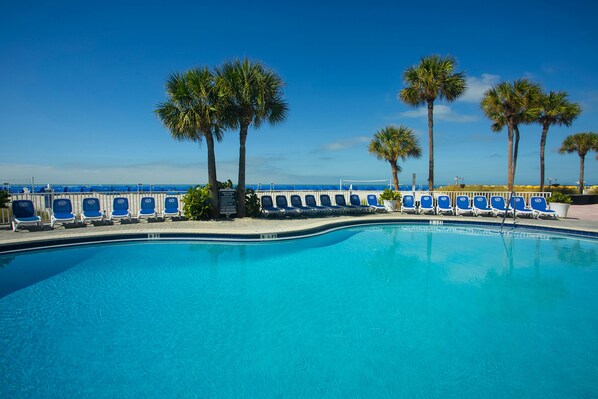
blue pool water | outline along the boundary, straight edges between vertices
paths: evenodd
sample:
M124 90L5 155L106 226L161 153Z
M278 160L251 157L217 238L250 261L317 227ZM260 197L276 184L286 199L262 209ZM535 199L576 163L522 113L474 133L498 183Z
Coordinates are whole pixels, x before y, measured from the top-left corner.
M531 234L501 236L489 230L418 226L388 226L344 229L313 238L266 244L220 244L155 242L92 246L0 256L0 398L142 397L210 397L395 398L399 397L512 398L598 397L598 246L595 241Z

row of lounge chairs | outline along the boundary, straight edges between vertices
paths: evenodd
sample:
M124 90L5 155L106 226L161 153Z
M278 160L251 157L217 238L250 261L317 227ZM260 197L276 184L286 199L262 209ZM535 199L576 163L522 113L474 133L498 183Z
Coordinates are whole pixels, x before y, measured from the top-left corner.
M99 198L90 197L82 199L80 220L77 220L77 215L74 214L71 200L66 198L53 199L50 218L50 225L53 229L56 223L65 224L85 224L88 222L101 222L117 220L126 220L131 221L132 217L129 207L129 202L127 198L123 197L114 197L112 210L109 216L106 212L101 210ZM136 216L138 220L144 218L171 218L180 217L179 203L177 197L166 197L163 210L159 215L156 209L155 198L151 197L143 197L140 201L140 209ZM37 226L42 227L43 223L41 219L36 213L32 200L16 200L12 202L12 228L15 232L20 226Z
M475 196L473 201L466 195L457 196L455 208L451 204L449 195L439 195L435 206L434 199L431 195L422 195L418 205L413 195L404 195L400 209L402 213L448 215L495 216L509 216L546 217L557 218L555 211L548 208L545 198L541 197L532 197L530 201L531 207L527 207L523 197L517 196L511 198L508 207L503 196L491 196L489 205L486 196ZM360 197L356 194L350 194L350 204L346 204L345 196L341 194L335 195L335 202L333 206L329 195L323 193L320 197L320 205L317 205L315 195L305 195L305 206L300 195L290 195L290 206L285 195L279 195L275 196L276 206L270 195L261 196L262 209L265 216L309 216L339 214L355 214L379 211L385 211L384 207L378 204L377 197L372 194L367 196L367 205L362 205Z
M333 205L329 195L323 193L320 197L320 205L317 205L316 200L314 195L305 195L305 206L300 195L291 195L290 200L291 204L289 206L286 195L279 195L275 196L276 206L273 202L271 195L261 195L261 201L262 211L265 217L276 216L312 216L342 214L360 214L371 213L380 210L384 210L384 207L379 205L375 195L368 195L368 205L362 205L360 197L356 194L350 195L350 204L346 203L345 196L340 194L335 195L335 204Z
M557 218L555 211L548 209L545 197L531 197L530 202L530 207L527 206L523 197L519 196L512 197L507 205L504 197L500 196L491 196L489 205L485 196L474 196L473 203L467 195L461 195L456 197L456 204L454 208L451 205L451 201L449 195L439 195L435 207L432 195L423 195L420 199L419 208L416 204L413 195L404 195L400 212L409 213L447 215L498 216L522 216L538 218L543 217Z
M453 209L449 195L439 195L435 205L432 195L422 195L418 206L413 195L404 195L400 212L419 214L493 216L512 216L545 217L557 218L555 211L549 209L544 197L531 197L530 202L531 207L527 207L523 197L517 196L511 198L508 207L503 196L491 196L489 205L485 196L475 196L472 202L467 195L458 195ZM276 207L270 195L264 195L260 198L264 216L309 216L343 214L362 214L386 210L378 202L377 198L374 194L367 195L367 205L362 205L360 197L356 194L350 194L350 204L346 203L344 195L339 194L335 195L335 206L331 202L330 195L322 194L318 206L314 195L305 195L305 206L300 195L290 195L290 206L285 195L276 195ZM114 197L112 210L109 216L100 207L100 202L98 198L91 197L82 199L80 221L73 212L71 200L61 198L53 200L51 211L51 229L58 223L62 224L112 221L117 220L131 220L132 216L129 210L129 200L124 197ZM149 218L173 218L181 216L177 197L165 197L164 209L160 215L156 210L155 197L143 197L140 201L140 208L136 219ZM36 214L32 200L14 200L12 204L12 228L15 232L20 226L43 226L42 219Z

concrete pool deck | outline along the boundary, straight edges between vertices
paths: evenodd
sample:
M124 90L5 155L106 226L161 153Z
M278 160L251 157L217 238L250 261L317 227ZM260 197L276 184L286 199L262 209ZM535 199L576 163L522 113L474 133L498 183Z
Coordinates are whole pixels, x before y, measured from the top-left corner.
M323 230L344 225L383 222L411 222L442 221L446 223L489 223L499 226L502 218L490 217L438 216L432 215L407 215L396 212L357 216L335 216L314 218L278 219L251 218L209 221L165 221L149 222L145 221L121 224L117 222L111 225L101 225L81 227L59 225L53 229L46 224L42 231L38 228L23 228L14 233L8 225L0 226L0 252L16 246L25 246L30 243L40 247L46 243L58 246L62 240L66 243L82 239L89 241L99 241L104 237L109 240L117 236L124 240L128 235L140 239L140 235L215 235L219 238L241 238L247 236L274 235L272 238L282 234L286 236ZM598 233L598 205L571 206L568 218L556 220L517 218L515 225L520 226L573 230L584 232ZM512 225L512 218L507 220L506 225Z

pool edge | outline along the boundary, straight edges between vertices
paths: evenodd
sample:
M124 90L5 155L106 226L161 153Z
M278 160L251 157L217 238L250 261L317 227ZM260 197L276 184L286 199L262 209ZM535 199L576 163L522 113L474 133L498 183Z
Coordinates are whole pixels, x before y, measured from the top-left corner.
M106 234L102 233L93 235L24 241L12 243L0 244L0 254L5 254L44 249L119 242L154 241L175 241L222 242L268 242L307 238L328 233L339 229L370 225L387 225L391 224L406 225L454 226L483 227L499 228L501 224L499 221L443 220L429 218L407 218L403 219L389 218L375 219L362 219L335 221L326 222L316 226L284 231L265 233L209 233L205 232L195 233L188 232L140 231L123 232L116 234ZM537 225L530 225L518 223L504 223L505 231L521 230L519 231L546 232L581 238L598 239L598 232L585 230Z

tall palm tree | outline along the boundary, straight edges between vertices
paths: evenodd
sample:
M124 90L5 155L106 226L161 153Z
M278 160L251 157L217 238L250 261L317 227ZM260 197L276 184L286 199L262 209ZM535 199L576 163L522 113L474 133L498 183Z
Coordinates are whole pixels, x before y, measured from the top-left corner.
M578 133L565 138L559 151L561 154L577 152L580 158L579 194L583 194L584 179L585 159L586 154L590 151L598 151L598 134L591 132L584 133Z
M289 108L283 97L283 80L273 71L268 69L260 63L245 59L228 62L217 68L217 83L222 99L226 105L224 114L226 126L230 128L239 129L239 165L237 189L237 194L239 203L237 215L243 218L246 214L245 198L246 152L246 143L249 126L259 128L264 121L273 125L283 121L286 117Z
M568 94L563 91L550 91L548 94L542 93L539 100L539 106L540 112L537 121L542 127L542 132L540 146L540 191L544 191L545 171L545 148L548 131L551 125L561 125L570 126L574 120L580 115L581 111L579 104L570 102L567 98Z
M388 126L378 131L374 136L369 145L369 152L374 155L379 159L388 161L391 165L391 169L394 182L395 190L399 192L399 186L398 173L402 170L398 163L399 158L405 161L407 157L412 157L417 158L421 157L421 149L417 138L411 129L402 125L398 127L394 126Z
M173 138L180 141L188 140L201 143L205 139L207 145L208 159L208 179L212 204L211 216L215 218L219 215L218 202L218 187L214 146L215 140L220 141L222 137L222 130L219 124L219 116L218 95L215 83L215 76L207 67L188 70L185 74L175 73L170 76L165 85L167 101L158 104L155 112L163 124L170 132Z
M465 76L463 72L455 72L457 62L455 58L451 56L444 57L437 55L422 57L419 64L408 67L403 74L404 87L398 94L398 99L411 106L418 107L427 104L428 118L429 148L429 175L428 180L429 190L433 191L434 181L434 155L433 132L433 110L436 99L444 99L450 103L463 95L466 89Z
M539 109L537 108L538 100L541 90L539 86L524 79L512 82L502 82L488 90L485 94L481 102L481 107L486 116L493 122L491 126L493 131L500 132L506 125L508 134L508 187L509 191L513 191L517 160L519 140L520 136L519 131L519 125L533 122L537 117L539 113Z

